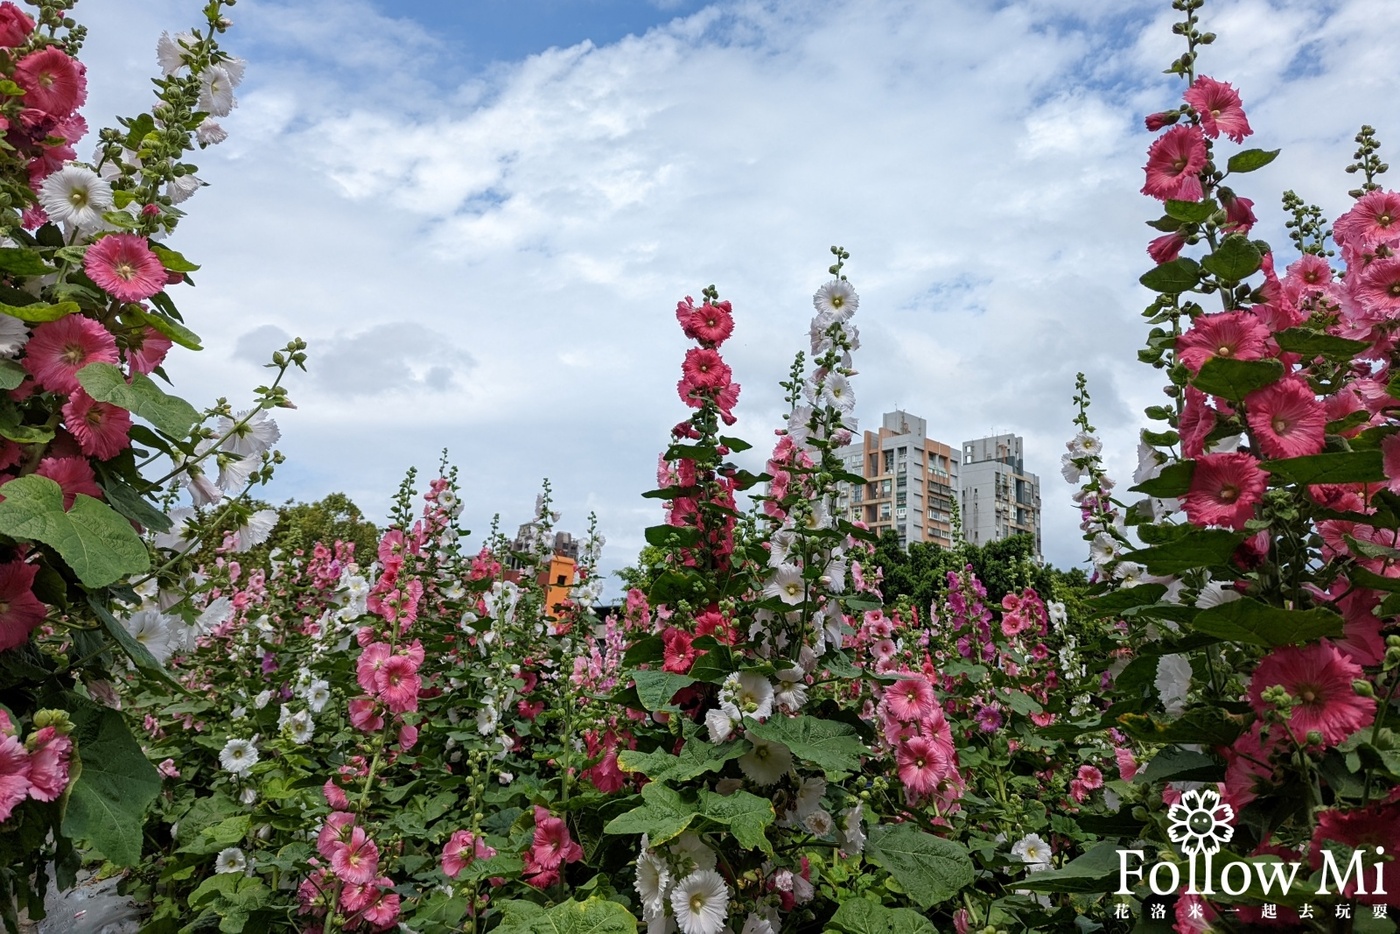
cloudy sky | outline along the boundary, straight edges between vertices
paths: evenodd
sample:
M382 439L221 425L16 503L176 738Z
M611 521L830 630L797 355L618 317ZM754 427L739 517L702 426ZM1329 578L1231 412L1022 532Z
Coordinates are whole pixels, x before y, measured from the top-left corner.
M713 282L734 304L738 328L725 353L743 387L737 432L766 451L781 415L781 380L802 343L833 243L852 251L848 274L861 294L856 411L865 427L896 406L927 418L933 436L950 444L1005 430L1025 436L1028 468L1042 475L1046 557L1065 568L1085 555L1057 461L1071 430L1074 373L1086 371L1114 472L1130 474L1142 407L1158 401L1162 377L1137 362L1152 202L1138 194L1149 137L1141 116L1176 105L1181 86L1161 73L1177 53L1168 0L858 0L723 0L239 0L224 47L250 62L225 143L198 155L203 188L171 244L204 268L176 300L208 349L173 357L166 367L183 395L200 405L222 395L241 406L267 372L258 367L291 335L310 342L309 372L289 382L298 410L279 414L287 463L266 499L312 499L340 490L379 518L407 468L433 469L444 447L465 478L466 520L479 538L496 512L508 529L527 519L542 478L551 478L564 526L580 532L594 510L608 539L607 568L629 564L660 512L638 494L654 485L656 455L685 410L673 392L686 342L672 317L676 300ZM1220 40L1205 51L1199 69L1240 89L1256 134L1246 145L1284 149L1275 164L1236 185L1257 203L1261 234L1291 261L1278 203L1289 187L1334 217L1346 208L1353 134L1367 121L1390 143L1400 137L1400 81L1392 62L1400 5L1389 0L1210 0L1202 16ZM198 0L89 0L76 11L90 27L88 120L95 128L148 106L156 37L195 25Z

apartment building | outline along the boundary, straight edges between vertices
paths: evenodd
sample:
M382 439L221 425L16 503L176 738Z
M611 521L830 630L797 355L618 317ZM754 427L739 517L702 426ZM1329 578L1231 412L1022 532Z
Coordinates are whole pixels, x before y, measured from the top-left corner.
M949 548L953 545L952 506L958 491L959 451L928 436L926 420L901 410L885 413L879 431L864 431L862 439L839 450L847 471L865 478L864 484L841 484L836 509L852 521L861 521L878 533L893 529L904 546L911 542L929 542Z
M1000 434L964 442L959 470L960 492L959 500L964 536L969 543L979 545L1023 533L1033 535L1036 559L1042 559L1040 485L1038 476L1025 470L1022 437L1012 434Z

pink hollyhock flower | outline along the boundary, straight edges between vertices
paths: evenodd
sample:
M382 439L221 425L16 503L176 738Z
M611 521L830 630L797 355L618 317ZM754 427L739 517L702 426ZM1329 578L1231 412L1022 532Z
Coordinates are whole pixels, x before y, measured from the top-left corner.
M571 838L563 818L551 816L547 809L536 805L534 809L535 821L535 829L530 852L535 862L544 869L552 869L581 859L583 855L582 847Z
M1168 126L1175 124L1180 117L1179 112L1173 111L1148 114L1144 119L1145 128L1150 132L1156 132Z
M130 446L131 415L128 411L110 403L96 401L80 388L71 394L62 409L66 427L77 441L83 453L99 460L108 460Z
M19 561L13 561L0 566L0 652L15 648L27 642L31 632L41 624L47 615L47 607L34 596L32 588L38 567Z
M351 700L348 705L348 715L352 726L363 732L376 732L384 727L384 719L379 714L376 702L372 698L364 697Z
M357 883L367 883L376 877L378 868L379 856L378 848L363 828L356 826L351 829L348 840L337 844L333 847L330 859L332 871L342 882Z
M1100 788L1104 785L1102 771L1093 765L1086 764L1080 766L1077 772L1076 778L1080 781L1087 790L1092 791Z
M1384 259L1378 259L1367 265L1361 273L1355 292L1356 298L1370 308L1373 315L1387 319L1400 316L1400 257L1391 257Z
M1364 678L1364 671L1328 642L1324 641L1304 646L1289 646L1276 649L1260 661L1250 681L1249 696L1251 704L1260 716L1274 707L1262 698L1264 690L1277 684L1299 702L1288 714L1288 724L1294 736L1302 743L1309 732L1319 732L1326 746L1335 746L1358 730L1370 725L1375 718L1376 702L1373 698L1357 696L1352 681Z
M126 358L132 372L150 374L162 364L172 345L172 340L150 326L128 336L127 341Z
M682 367L685 381L698 391L719 390L730 383L732 372L716 350L705 348L693 348L687 351Z
M1217 138L1222 132L1235 143L1240 143L1252 132L1243 109L1239 93L1229 84L1203 75L1198 77L1189 89L1183 94L1185 101L1198 113L1204 133L1211 138Z
M13 80L25 90L23 101L26 108L33 108L52 115L62 117L69 115L86 100L86 80L83 66L57 46L49 46L25 56L16 67Z
M1368 193L1358 200L1352 208L1335 221L1333 231L1334 240L1340 245L1364 252L1371 252L1378 244L1400 240L1400 192L1376 190Z
M1254 515L1254 508L1261 500L1267 485L1268 475L1253 456L1242 452L1203 455L1196 459L1189 491L1182 497L1182 504L1190 523L1199 526L1216 525L1238 530Z
M1214 357L1248 360L1263 359L1268 351L1269 330L1257 317L1246 311L1235 311L1201 316L1194 319L1190 329L1176 339L1176 358L1193 373L1197 373L1205 362Z
M417 710L421 680L417 674L418 666L408 657L401 655L394 655L385 661L374 674L379 696L391 712L398 713Z
M1121 779L1125 781L1131 781L1139 769L1132 750L1121 746L1116 746L1114 750L1115 758L1120 774Z
M1222 194L1221 199L1226 210L1227 218L1226 231L1247 234L1257 222L1257 218L1252 210L1254 202L1249 198L1237 196L1226 197Z
M329 814L318 835L317 844L318 851L323 857L330 858L338 847L343 846L348 840L356 819L356 815L348 811L337 810Z
M377 881L379 886L374 901L362 911L362 917L373 926L374 931L386 931L396 926L401 908L401 897L392 890L392 880L384 878Z
M69 315L60 319L38 325L25 347L24 366L42 388L59 393L72 394L81 388L76 377L77 372L90 363L101 362L117 364L119 360L114 337L100 323L80 315Z
M1250 393L1245 397L1248 423L1264 455L1271 458L1287 458L1320 453L1325 443L1326 410L1324 404L1316 398L1311 387L1301 376L1293 375Z
M1225 786L1234 805L1241 808L1247 805L1257 797L1259 793L1265 792L1275 784L1274 771L1271 761L1272 752L1278 745L1276 741L1264 742L1262 722L1256 720L1248 731L1236 739L1233 744L1220 750L1226 762Z
M1158 264L1163 264L1177 259L1186 242L1186 238L1181 233L1170 233L1151 240L1146 250L1152 259Z
M978 708L975 717L978 723L979 730L986 733L993 733L1000 729L1003 723L1003 718L1000 708L994 704L989 704Z
M373 693L377 691L377 670L390 658L393 649L386 643L376 642L365 646L363 651L357 662L357 681L362 689L368 692Z
M1314 872L1322 867L1322 854L1326 842L1338 843L1361 853L1363 868L1359 878L1368 881L1378 878L1377 864L1394 861L1389 853L1400 839L1400 800L1393 793L1388 800L1375 802L1365 807L1345 811L1330 807L1317 813L1317 823L1309 849L1309 865ZM1356 898L1364 904L1396 904L1395 896L1384 893L1378 885L1368 894L1360 894L1356 878L1349 875L1340 894L1344 898ZM1379 851L1386 851L1383 857Z
M546 867L539 863L531 851L527 850L523 855L523 863L522 874L526 883L535 888L542 890L548 889L559 881L561 875L559 867L552 868Z
M445 874L454 879L459 877L462 871L478 859L488 859L496 855L497 851L485 843L484 838L476 836L468 830L458 830L453 833L444 847L441 859L441 865Z
M1384 473L1387 479L1387 488L1393 492L1400 492L1400 435L1389 435L1382 439L1381 445Z
M158 772L165 778L176 779L180 778L181 774L173 759L169 757L160 763L157 767Z
M715 347L723 343L732 333L734 325L731 304L727 301L722 301L717 304L706 303L699 308L691 307L687 315L681 323L686 336L710 347Z
M689 671L696 657L696 650L692 647L693 637L681 630L669 626L663 632L663 649L664 657L663 670L669 672L683 674Z
M84 269L93 282L119 300L125 302L138 302L146 300L163 289L167 283L165 270L160 261L150 249L145 238L134 234L114 234L106 237L89 247L84 259Z
M29 796L31 763L29 753L17 737L9 735L0 736L0 823L11 817L14 808Z
M417 728L408 724L402 724L399 730L398 737L399 746L405 751L410 751L417 744L419 736L419 732Z
M885 696L890 712L897 719L903 721L921 720L931 714L935 705L935 697L931 686L924 678L911 677L902 679L887 689Z
M379 893L378 887L373 881L366 883L347 883L342 886L340 894L339 907L349 914L358 913L372 904Z
M900 780L910 792L916 795L926 795L932 793L951 767L951 762L940 745L922 736L915 736L907 741L896 750L896 762Z
M323 786L323 793L328 805L334 811L347 811L349 807L349 802L344 790L339 787L333 779L328 779Z
M26 741L26 746L30 753L30 797L42 802L54 802L67 787L69 779L69 764L73 746L71 738L58 732L53 726L47 726L33 732Z
M1154 141L1149 149L1145 183L1141 193L1163 201L1170 200L1199 201L1203 196L1203 188L1198 174L1207 163L1207 150L1202 129L1194 126L1178 126L1168 130Z
M10 0L5 0L0 6L0 47L7 48L14 48L22 45L34 29L34 21Z

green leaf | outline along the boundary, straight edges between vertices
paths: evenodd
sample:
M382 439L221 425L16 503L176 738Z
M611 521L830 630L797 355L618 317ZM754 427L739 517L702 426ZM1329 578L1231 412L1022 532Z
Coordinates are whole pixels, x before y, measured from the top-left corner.
M14 538L40 541L55 549L86 588L93 589L104 587L132 574L149 570L149 560L146 547L126 519L97 499L78 493L70 510L64 511L62 490L56 482L45 477L30 475L10 481L0 488L0 532Z
M1193 529L1178 539L1126 553L1123 558L1142 564L1149 573L1166 575L1177 574L1196 568L1217 566L1227 564L1245 538L1246 534L1220 529Z
M108 476L99 481L108 502L122 515L149 530L160 532L168 531L172 526L170 518L152 505L134 488L118 477Z
M1151 784L1170 780L1185 781L1209 781L1219 779L1223 770L1221 764L1212 757L1177 746L1168 746L1160 751L1147 765L1134 776L1133 782L1139 784Z
M686 741L676 755L661 749L651 752L624 750L618 753L618 765L621 771L642 773L654 782L683 782L720 769L725 763L746 753L751 746L742 740L717 744L708 743L700 737L700 731L692 725L686 732Z
M9 401L0 402L0 436L20 444L45 444L56 435L53 429L45 425L30 425L22 423L19 410Z
M1089 610L1096 616L1117 615L1126 610L1154 604L1166 593L1167 587L1161 584L1142 584L1135 587L1117 589L1104 594L1091 597L1086 601Z
M888 871L911 898L924 909L948 900L974 882L974 866L966 850L956 842L924 833L909 823L890 826L880 825L871 829L866 848L866 857Z
M1244 173L1251 172L1268 165L1279 155L1280 150L1267 151L1259 149L1249 149L1237 153L1230 157L1227 163L1227 170L1232 173Z
M11 275L28 277L48 275L54 273L55 269L46 264L38 253L30 249L9 247L11 248L0 248L0 271Z
M147 376L140 373L131 373L130 383L120 369L110 363L91 363L77 373L77 379L85 391L96 400L116 405L146 420L162 432L176 439L184 439L200 416L193 406L184 400L166 393Z
M198 855L215 854L228 847L240 845L249 834L251 827L251 819L247 814L228 817L202 829L197 838L192 842L182 847L182 851Z
M134 866L140 861L145 813L159 794L161 785L159 774L146 758L121 714L71 695L66 707L74 724L75 756L81 764L76 781L71 787L61 829L64 835L89 841L106 859L120 866Z
M649 711L655 711L667 707L676 692L694 683L694 679L688 676L670 672L649 670L632 672L632 676L635 682L639 698Z
M568 900L541 912L510 911L492 934L637 934L637 922L630 911L621 904L598 897L592 897L583 902Z
M1248 393L1277 382L1283 376L1283 365L1277 360L1263 360L1249 361L1218 357L1212 357L1205 362L1198 373L1191 379L1192 385L1203 392L1237 402L1242 401Z
M827 923L826 930L839 932L839 934L937 934L937 930L929 920L917 911L907 908L889 908L867 897L843 901Z
M1158 476L1130 488L1130 492L1138 492L1150 496L1161 498L1172 498L1181 496L1189 490L1194 468L1194 461L1176 461L1164 466Z
M1226 237L1213 252L1202 259L1202 266L1207 270L1226 282L1239 282L1258 270L1262 263L1263 253L1246 237L1235 234Z
M1200 281L1200 265L1194 260L1184 256L1171 262L1159 265L1140 277L1140 283L1153 291L1166 294L1179 294L1193 289Z
M124 318L136 323L146 324L170 339L175 343L188 349L198 351L203 349L198 336L192 331L168 315L146 310L134 305L128 305L123 313Z
M793 718L777 715L762 724L753 723L749 728L750 733L764 740L780 743L788 748L795 757L814 764L829 773L853 773L859 771L861 758L867 751L856 730L848 724L801 715Z
M1229 641L1269 647L1308 642L1326 636L1341 636L1343 618L1327 609L1292 610L1271 606L1250 598L1242 598L1202 610L1193 621L1195 631L1216 636Z
M740 438L727 436L720 436L718 439L719 443L730 449L731 453L741 453L752 448L752 444Z
M1271 474L1301 485L1382 482L1386 479L1380 450L1373 449L1343 452L1327 453L1269 461L1264 464L1265 469Z
M652 782L643 787L641 794L644 804L614 818L605 825L603 833L612 834L637 835L648 834L650 845L656 846L672 840L686 830L698 813L696 805L683 799L676 790L657 782Z
M747 849L759 849L771 857L773 850L764 832L775 820L776 815L771 801L741 790L728 795L721 795L702 788L699 794L700 813L702 817L727 826L739 844Z
M1083 854L1060 869L1036 872L1017 882L1017 887L1039 892L1060 892L1085 894L1114 891L1119 887L1119 846L1115 843L1106 841L1095 845Z
M185 273L199 270L200 266L189 261L182 254L156 243L150 243L149 247L166 269L174 272Z
M1212 746L1227 746L1232 744L1244 730L1241 724L1220 710L1213 708L1195 708L1175 720L1163 721L1142 714L1123 714L1118 719L1119 727L1133 737L1146 743L1196 743Z
M1189 201L1167 200L1164 207L1167 215L1172 218L1189 223L1200 223L1205 221L1220 208L1214 201L1209 200L1202 202Z
M0 360L0 390L13 390L19 386L27 374L24 368L14 360Z
M1274 338L1282 350L1298 353L1309 359L1320 356L1340 362L1350 362L1356 354L1370 346L1367 342L1342 338L1307 328L1298 327L1286 329L1275 334Z
M81 309L75 302L61 302L56 304L35 304L23 306L16 306L0 303L0 312L19 319L28 323L42 323L57 320L68 315L76 313Z

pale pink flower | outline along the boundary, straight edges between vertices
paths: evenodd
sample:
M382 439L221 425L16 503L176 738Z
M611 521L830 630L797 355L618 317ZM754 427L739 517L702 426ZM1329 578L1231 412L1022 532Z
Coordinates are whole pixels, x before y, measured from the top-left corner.
M73 746L71 738L58 732L53 726L47 726L34 731L25 742L30 754L30 797L42 802L51 802L57 800L67 787L69 779L69 764Z
M14 808L28 796L30 789L30 775L31 765L29 753L16 736L4 735L0 737L0 823L11 817Z
M356 815L347 811L336 810L329 814L318 835L317 844L318 852L324 857L329 858L335 851L339 847L347 842L356 820Z

